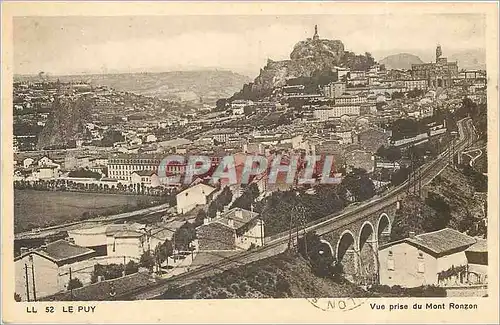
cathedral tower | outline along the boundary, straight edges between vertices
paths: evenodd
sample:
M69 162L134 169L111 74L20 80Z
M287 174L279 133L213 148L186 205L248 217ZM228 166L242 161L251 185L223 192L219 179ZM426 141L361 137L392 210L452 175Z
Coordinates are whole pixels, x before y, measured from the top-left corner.
M441 47L440 44L438 44L436 50L436 63L438 62L440 57L441 57L442 53Z

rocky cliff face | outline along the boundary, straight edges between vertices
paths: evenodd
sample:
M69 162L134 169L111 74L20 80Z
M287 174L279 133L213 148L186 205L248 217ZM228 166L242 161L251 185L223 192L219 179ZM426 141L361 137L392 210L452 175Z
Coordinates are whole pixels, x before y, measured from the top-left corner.
M56 98L52 106L52 111L45 126L39 136L38 141L37 148L42 149L47 147L65 145L72 141L76 140L85 132L85 124L90 122L91 112L93 104L93 100L87 96L82 96L74 98L64 96Z
M259 91L285 85L287 79L302 77L310 77L314 72L319 71L331 70L336 66L342 65L345 53L343 43L338 40L307 39L307 40L298 42L290 55L290 60L276 61L268 60L267 65L261 70L259 75L255 80L252 86L253 91Z

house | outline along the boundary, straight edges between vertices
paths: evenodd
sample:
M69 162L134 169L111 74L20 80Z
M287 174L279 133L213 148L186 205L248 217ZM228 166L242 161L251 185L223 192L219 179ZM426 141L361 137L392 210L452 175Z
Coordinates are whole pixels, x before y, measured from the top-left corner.
M21 255L14 259L15 269L15 292L20 295L23 301L32 301L55 293L65 289L67 281L59 275L62 267L94 257L96 253L94 250L76 245L65 240L61 239L45 245L30 251L21 248Z
M140 170L138 171L134 171L131 175L131 183L134 184L145 184L146 186L155 187L160 186L160 180L158 175L155 171L147 170Z
M488 257L487 240L483 239L478 239L476 243L466 249L465 253L467 260L467 282L471 284L486 284L488 279L487 272L488 274Z
M451 228L446 228L437 231L416 235L411 232L410 237L380 246L379 251L379 268L380 284L389 286L398 285L405 287L415 287L425 285L438 285L440 272L449 270L453 267L464 266L468 264L466 250L476 243L476 239Z
M146 138L145 142L148 143L155 142L157 141L157 137L153 134L150 134L146 136Z
M374 156L369 152L362 150L355 149L351 151L347 151L345 155L345 163L349 170L356 169L363 169L367 171L365 172L371 173L374 169Z
M36 179L50 179L57 178L59 175L59 170L57 166L53 166L43 165L43 166L35 168L33 172L33 177Z
M235 100L231 102L231 110L233 115L243 115L245 107L254 105L253 104L253 102L249 100Z
M49 158L46 156L44 156L38 160L38 166L48 166L53 165L53 161Z
M145 229L145 225L135 223L133 224L112 224L107 227L105 232L107 249L107 256L112 256L123 257L125 262L132 260L139 260L144 251L149 249Z
M358 142L364 150L374 153L382 146L386 146L389 142L390 132L383 129L370 128L359 133L358 136Z
M172 220L174 221L164 222L160 223L153 226L148 230L150 240L149 241L150 248L153 250L159 245L164 243L166 241L172 241L176 232L187 222L182 220Z
M208 203L210 195L215 191L215 188L205 184L198 184L181 192L176 195L177 207L177 212L180 214L186 213L194 208L198 205L204 205Z
M237 249L247 250L252 246L262 246L264 239L264 221L258 218L259 214L254 212L239 208L234 208L213 218L206 218L203 225L198 226L196 229L199 251L224 250L239 250Z
M24 168L28 168L34 163L34 159L30 158L25 158L23 161L23 166Z

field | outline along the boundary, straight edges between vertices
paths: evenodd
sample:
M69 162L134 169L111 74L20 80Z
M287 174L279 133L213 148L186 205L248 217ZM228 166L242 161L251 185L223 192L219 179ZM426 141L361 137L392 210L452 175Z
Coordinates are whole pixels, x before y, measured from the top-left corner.
M14 229L15 233L29 230L38 227L43 227L82 220L98 214L103 215L113 214L132 210L151 205L152 202L158 201L159 197L92 193L64 192L34 191L36 190L14 190Z

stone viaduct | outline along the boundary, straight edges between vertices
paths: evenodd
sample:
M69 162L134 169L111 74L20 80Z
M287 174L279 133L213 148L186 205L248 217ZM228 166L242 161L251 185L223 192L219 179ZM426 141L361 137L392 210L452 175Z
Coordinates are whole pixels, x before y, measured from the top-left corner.
M378 251L379 246L388 242L390 238L391 231L397 209L398 209L401 202L397 201L364 216L354 217L352 221L335 223L328 229L317 230L316 232L321 238L323 244L321 248L325 254L331 254L336 262L342 264L344 275L350 281L361 284L378 283L378 273L379 268Z

